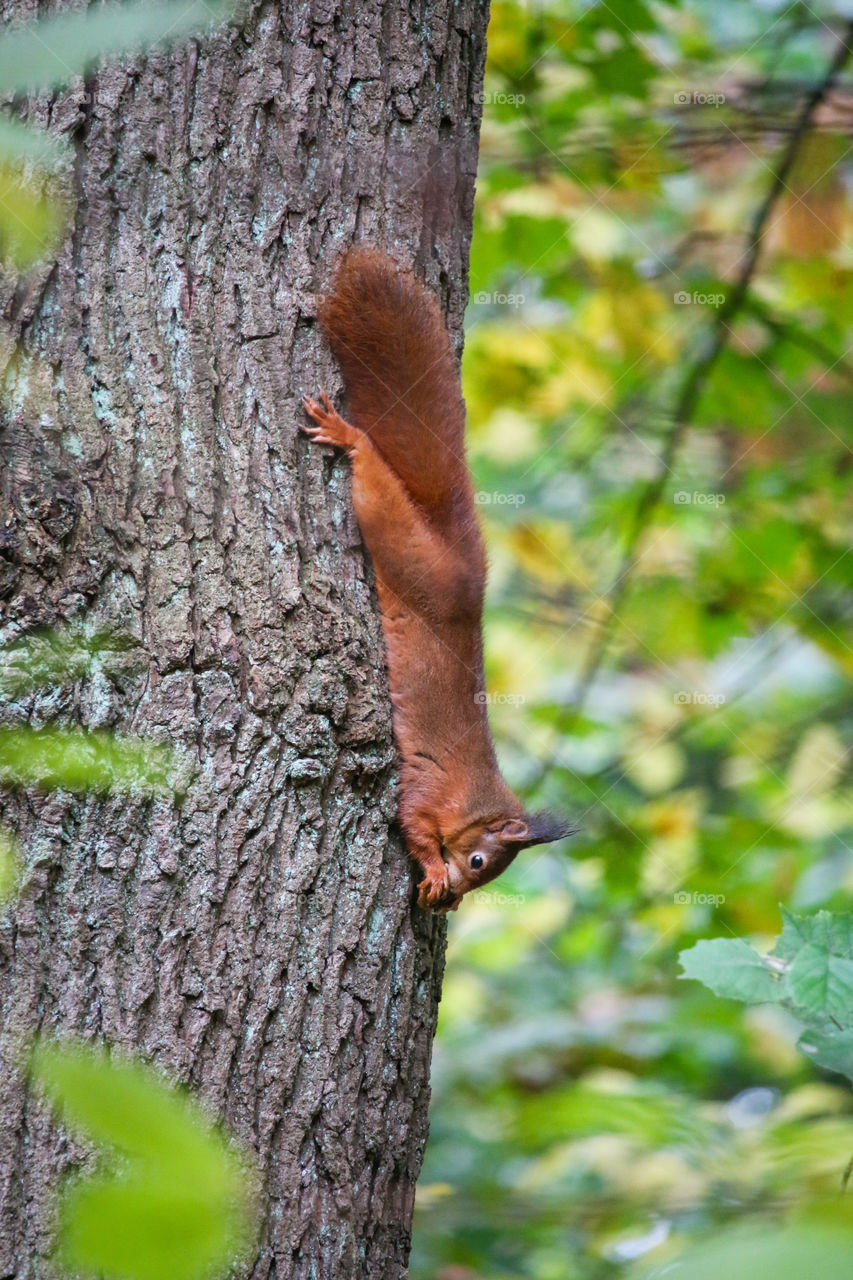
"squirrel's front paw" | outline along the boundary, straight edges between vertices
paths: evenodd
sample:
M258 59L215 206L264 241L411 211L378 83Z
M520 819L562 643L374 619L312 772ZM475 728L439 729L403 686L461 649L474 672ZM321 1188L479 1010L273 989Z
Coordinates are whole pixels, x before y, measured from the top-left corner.
M320 397L322 405L307 396L303 400L303 406L306 412L317 425L304 424L302 428L315 443L328 444L351 450L358 442L360 433L342 418L333 407L327 394L321 390Z
M450 886L447 866L443 862L440 869L431 867L427 869L425 877L418 886L419 891L418 902L422 909L435 909L449 893Z

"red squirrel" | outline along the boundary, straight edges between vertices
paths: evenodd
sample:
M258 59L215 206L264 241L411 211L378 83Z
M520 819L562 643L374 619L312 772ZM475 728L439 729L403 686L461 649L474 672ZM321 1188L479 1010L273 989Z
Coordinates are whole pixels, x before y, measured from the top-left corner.
M319 321L344 376L349 422L338 415L325 392L302 403L313 424L302 427L314 442L344 448L351 459L354 510L374 568L386 647L394 731L401 759L399 819L410 853L423 870L418 904L440 911L456 909L463 895L500 875L521 849L567 836L569 827L546 813L527 814L500 775L486 715L481 620L487 563L464 451L464 407L457 365L437 299L382 251L358 247L347 254L337 272L332 292L320 305Z

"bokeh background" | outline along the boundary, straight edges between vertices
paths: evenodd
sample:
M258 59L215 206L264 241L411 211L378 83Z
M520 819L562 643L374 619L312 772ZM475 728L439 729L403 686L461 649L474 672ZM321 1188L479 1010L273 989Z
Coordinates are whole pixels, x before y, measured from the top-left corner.
M852 74L844 60L847 13L821 3L496 1L492 11L464 369L471 459L492 562L486 631L490 715L506 774L531 802L571 814L580 830L569 842L525 853L502 879L451 917L447 972L434 1063L432 1129L418 1201L412 1274L415 1280L589 1280L638 1275L695 1256L679 1276L703 1277L702 1242L739 1241L707 1274L752 1275L749 1231L768 1239L804 1212L829 1214L824 1241L852 1215L841 1185L853 1148L850 1084L816 1068L795 1048L799 1029L780 1008L741 1006L679 976L678 953L702 938L739 937L767 950L781 927L779 907L846 909L853 881L850 730L853 717L853 425ZM800 1262L782 1234L777 1276L829 1275L841 1256L834 1244Z
M464 369L474 479L492 561L486 632L490 714L506 775L531 804L573 816L579 832L570 840L523 854L506 875L453 914L433 1076L432 1131L417 1200L412 1280L754 1280L848 1280L853 1271L853 1109L848 1079L818 1068L796 1047L802 1025L779 1004L741 1005L680 976L679 955L703 939L744 939L766 953L781 929L781 912L848 911L853 880L853 494L853 158L853 5L752 0L494 0L492 11ZM69 788L161 784L164 762L143 744L52 732L47 758L18 725L2 741L2 783L51 779ZM47 178L23 181L14 162L49 157L56 142L0 120L0 249L26 265L63 224ZM133 1115L166 1141L142 1162L174 1191L196 1190L199 1170L181 1165L174 1107L140 1076L124 1106L112 1105L111 1069L73 1057L51 1064L86 1114ZM128 1190L127 1220L93 1199L87 1269L120 1275L177 1275L150 1224L128 1253L127 1222L149 1213L148 1183ZM65 70L175 29L174 15L94 9L65 42ZM45 636L24 649L27 688L88 672L99 637ZM0 63L6 85L50 87L58 77L43 26L25 61L7 34ZM206 1231L227 1266L244 1228L227 1231L221 1203L178 1203L184 1233ZM835 1024L853 1076L853 966L846 947L847 993L816 992L814 1007L849 1007L849 1025ZM10 832L0 827L0 900L15 893L19 864ZM222 1153L210 1139L206 1175L234 1201ZM10 650L0 686L21 676ZM167 1108L171 1128L148 1121Z

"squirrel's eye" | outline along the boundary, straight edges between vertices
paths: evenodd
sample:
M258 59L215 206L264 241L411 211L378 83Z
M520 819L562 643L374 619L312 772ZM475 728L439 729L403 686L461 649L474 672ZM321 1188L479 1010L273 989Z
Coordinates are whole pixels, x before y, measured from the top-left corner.
M470 865L472 869L477 870L482 869L484 862L484 860L481 854L477 853L472 856L470 860Z

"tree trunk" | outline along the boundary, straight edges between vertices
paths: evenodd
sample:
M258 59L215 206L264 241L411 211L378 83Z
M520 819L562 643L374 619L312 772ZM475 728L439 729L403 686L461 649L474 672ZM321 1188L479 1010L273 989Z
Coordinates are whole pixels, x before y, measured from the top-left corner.
M37 1029L101 1038L140 1051L193 1087L257 1154L268 1199L253 1277L390 1278L405 1275L414 1191L427 1131L428 1071L443 961L444 923L414 906L414 873L395 826L395 768L381 633L368 569L348 497L347 462L311 447L299 431L301 395L341 386L315 322L315 304L341 251L355 239L381 245L418 266L441 295L457 339L464 309L487 10L478 0L317 0L253 6L240 23L173 50L130 59L29 112L56 131L73 131L77 166L68 186L72 222L56 260L22 281L3 279L3 515L0 575L5 635L81 617L132 638L131 662L5 710L6 717L114 728L176 744L192 777L178 800L26 793L3 802L27 854L23 893L0 923L0 1277L40 1276L49 1245L50 1201L73 1152L9 1066L17 1042ZM3 18L36 14L35 0L4 0Z

